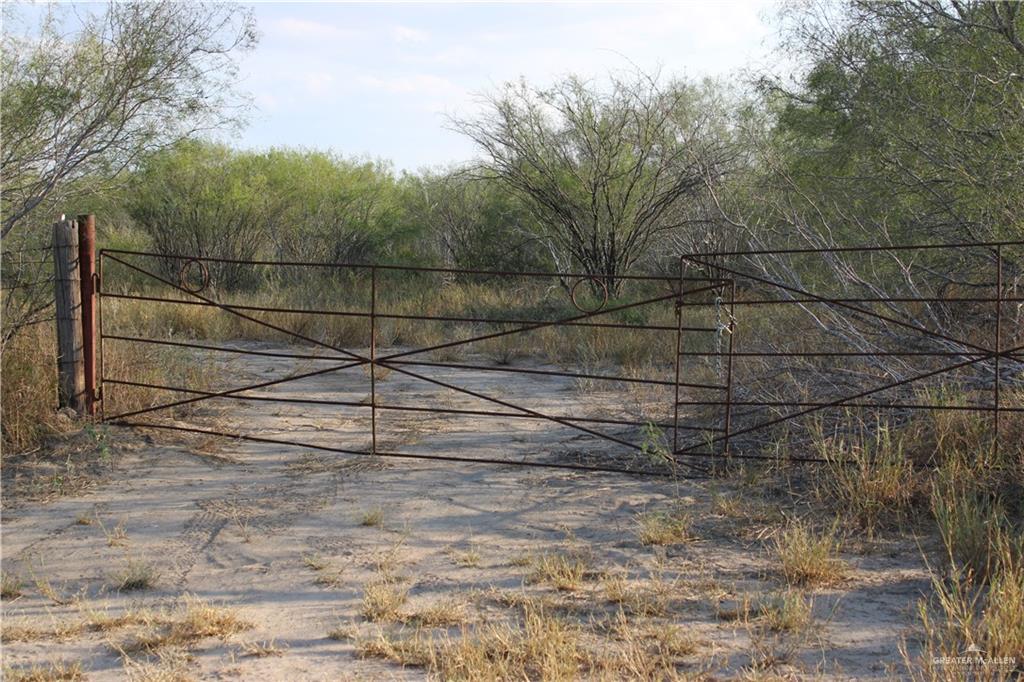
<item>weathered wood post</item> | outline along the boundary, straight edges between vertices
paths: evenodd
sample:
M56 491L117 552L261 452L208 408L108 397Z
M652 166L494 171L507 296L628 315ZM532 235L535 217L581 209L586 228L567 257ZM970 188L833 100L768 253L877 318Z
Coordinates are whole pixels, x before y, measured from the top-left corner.
M78 216L79 267L81 282L83 370L84 380L84 405L86 413L91 416L95 415L97 398L96 373L96 286L95 241L95 217L91 214Z
M53 243L57 337L58 347L58 394L60 407L69 407L81 413L85 405L85 384L84 380L81 293L78 234L75 221L67 220L62 216L61 220L55 223L53 229Z

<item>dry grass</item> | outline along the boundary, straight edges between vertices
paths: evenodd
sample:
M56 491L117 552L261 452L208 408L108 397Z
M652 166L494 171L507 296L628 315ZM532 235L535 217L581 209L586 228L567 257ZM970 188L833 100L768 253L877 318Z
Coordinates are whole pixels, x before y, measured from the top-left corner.
M3 456L37 450L58 434L78 430L82 423L56 412L56 348L55 331L52 324L38 324L21 330L0 354L0 421L3 425L0 443ZM104 346L104 374L113 377L128 377L140 383L187 386L203 390L212 385L216 377L210 365L196 363L189 353L140 344L111 341ZM166 391L132 386L111 386L105 390L105 408L109 414L145 408L167 401ZM172 330L180 330L168 318L178 306L147 306L134 301L111 301L106 312L115 317L119 311L146 320L149 330L159 330L156 338L167 337ZM167 415L181 418L194 414L194 405L185 405L168 410Z
M448 627L465 623L467 619L466 608L464 604L454 599L445 599L435 602L411 614L406 620L423 627Z
M33 583L40 595L45 597L55 604L60 605L65 605L71 602L71 599L56 588L53 585L47 578L39 576L32 574ZM66 583L61 589L66 589Z
M372 509L364 511L359 518L359 524L368 527L380 527L383 525L384 517L384 511L380 506Z
M597 673L596 677L611 679L664 680L688 679L677 670L680 660L697 653L700 644L681 626L659 622L642 625L632 622L621 611L616 617L611 632L620 646L596 653L591 662Z
M196 679L189 672L188 668L191 661L191 655L186 651L178 649L166 649L155 652L155 660L135 660L122 653L122 659L125 673L129 682L192 682Z
M336 641L350 641L355 640L358 636L359 632L357 627L353 622L343 621L327 632L327 638Z
M933 597L921 601L918 606L923 641L920 653L912 656L905 644L901 648L910 679L932 682L966 679L981 680L1017 680L1024 649L1024 564L1021 559L1021 545L1024 541L1020 537L1014 542L1002 539L992 551L995 558L986 575L987 583L968 569L958 569L949 577L933 576ZM987 665L966 667L950 660L963 656L970 647L974 647L991 662Z
M680 508L669 511L645 512L637 517L639 541L645 545L670 545L683 543L693 539L691 532L692 522L691 516Z
M337 641L350 641L356 639L358 635L358 629L352 622L340 622L337 626L328 631L327 638Z
M79 424L56 413L56 351L55 332L52 324L38 324L23 330L4 348L0 358L0 420L3 424L2 441L4 453L19 453L41 447L47 439L56 434L78 428ZM186 353L121 342L110 342L105 345L104 371L107 376L130 377L137 382L206 388L213 379L208 365L201 367ZM109 414L143 408L166 401L167 393L151 389L116 385L106 392L106 409ZM178 417L192 414L192 406L183 406L169 411ZM149 305L144 314L151 316L166 314ZM135 306L142 311L148 306ZM160 336L167 336L165 328Z
M108 531L101 521L97 518L100 526L105 535L108 546L115 547L126 546L128 543L128 535L123 521L119 521L117 525L112 529Z
M535 583L548 584L562 591L575 591L581 589L585 580L593 576L589 558L579 553L543 553L534 557L531 571L527 578L528 582Z
M768 595L756 596L745 594L726 608L719 607L718 616L720 620L731 621L743 629L747 634L749 663L741 672L739 679L790 679L778 677L775 672L779 666L792 663L798 652L807 648L819 629L815 622L813 600L796 590L791 589Z
M330 562L328 560L317 554L309 554L302 557L304 565L314 571L322 571L330 567Z
M41 628L37 625L24 619L20 620L14 620L7 616L0 625L0 641L5 642L27 642L47 638L52 636L52 632L48 629Z
M0 599L7 600L13 599L22 595L23 582L20 577L9 572L0 573Z
M890 525L904 518L910 511L921 484L904 447L905 434L895 432L893 427L884 423L876 423L870 429L863 424L852 434L844 432L825 437L819 433L815 441L819 456L828 463L815 479L816 496L872 535L881 526ZM856 423L851 415L848 423Z
M674 598L679 594L678 581L666 581L660 574L656 574L646 581L632 581L622 574L613 574L603 578L601 586L606 600L618 606L627 615L645 617L666 616L671 612Z
M451 550L450 555L454 563L461 567L468 568L472 568L479 567L482 558L479 552L474 547L466 550Z
M727 622L748 622L757 608L753 596L749 594L743 594L738 599L725 602L719 602L716 607L716 619Z
M523 552L512 557L509 561L509 565L517 567L526 567L531 565L534 560L534 555L529 552Z
M146 630L120 643L113 644L113 648L122 655L137 653L155 654L165 649L178 648L186 649L193 647L204 638L217 637L223 639L253 627L251 623L244 620L233 610L214 605L192 596L185 596L175 610L164 614Z
M55 367L57 362L55 336L51 324L38 324L24 329L0 352L0 421L2 425L2 450L6 453L22 452L40 446L47 437L62 430L54 410L57 392Z
M333 588L342 587L345 583L344 572L341 568L336 570L329 570L321 571L314 581L314 584L322 587Z
M109 610L103 610L91 609L84 605L81 608L84 624L87 629L98 632L107 632L128 627L139 626L150 626L162 621L166 616L160 612L136 606L132 606L116 614L111 614Z
M431 666L433 657L432 642L423 636L420 630L415 630L413 636L394 635L379 628L372 637L357 638L355 646L357 656L364 658L378 658L388 660L404 666L427 667Z
M240 648L244 656L260 658L279 656L283 655L286 651L287 647L278 644L272 639L268 640L243 643Z
M85 628L85 624L81 622L62 619L51 616L49 625L44 626L40 625L42 618L38 617L33 619L25 618L14 619L8 616L4 618L3 622L0 626L0 642L28 642L46 639L61 641L79 636Z
M333 568L330 562L323 557L317 554L303 555L303 563L310 569L318 574L314 582L315 585L331 588L335 588L340 587L345 584L344 576L345 572L345 568Z
M401 665L427 668L437 679L474 681L493 680L537 680L568 681L582 679L617 680L671 680L684 678L677 668L684 657L692 655L697 649L697 643L680 627L665 624L637 625L620 613L610 627L612 638L596 646L591 643L591 636L579 623L552 616L535 601L524 601L517 616L506 622L486 622L474 628L462 627L458 633L431 635L421 629L390 631L379 629L373 636L357 640L357 652L359 656L382 658Z
M1010 538L1019 535L1007 512L1008 502L1004 496L1022 494L1019 490L1002 491L999 484L987 482L986 478L990 473L985 466L969 457L957 453L948 457L934 477L931 495L931 507L946 553L946 558L952 570L965 570L983 579L993 568L1005 562L1005 547L1015 544Z
M132 559L128 559L125 569L116 578L119 591L125 592L152 589L155 585L160 575L160 571L151 563Z
M802 632L810 626L813 620L813 599L796 590L786 590L762 600L759 609L761 618L768 629L774 632Z
M773 549L784 576L789 584L799 586L811 586L832 584L842 579L847 571L846 565L839 556L840 543L835 525L823 532L816 532L808 523L793 519L775 538Z
M50 663L25 667L4 666L2 677L6 682L75 682L86 679L80 662L69 663L62 661L57 661Z
M384 658L403 665L426 667L441 679L458 680L529 679L560 680L575 680L586 667L587 653L583 648L580 631L576 625L526 609L521 621L516 623L486 624L472 631L465 629L457 636L426 637L419 629L409 636L390 634L380 629L375 636L356 643L359 656Z
M401 619L400 611L407 601L408 595L408 587L398 585L391 581L384 579L379 579L365 586L360 613L368 620L376 622L387 621L395 621Z
M372 553L369 558L368 565L370 566L386 580L397 581L398 570L403 563L402 552L406 537L404 535L396 540L389 548Z

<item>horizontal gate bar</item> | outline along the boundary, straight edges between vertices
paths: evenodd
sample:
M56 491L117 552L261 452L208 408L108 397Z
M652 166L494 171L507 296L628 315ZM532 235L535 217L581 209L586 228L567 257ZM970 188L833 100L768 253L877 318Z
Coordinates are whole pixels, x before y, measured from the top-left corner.
M707 286L685 292L663 295L640 301L621 305L560 320L540 322L516 329L502 331L430 346L414 350L395 353L378 358L378 361L386 361L436 350L522 333L533 331L546 327L559 326L567 323L629 309L677 298L682 295L696 293L717 288L717 286Z
M367 408L372 407L369 403L358 401L343 401L306 398L287 398L268 396L244 396L235 394L224 395L202 390L173 386L131 381L122 379L107 378L106 383L175 392L203 395L213 398L221 398L242 401L275 402L290 404L304 404ZM549 417L521 413L451 408L432 408L377 403L376 408L381 410L460 414L479 416L539 420L549 419ZM644 427L650 425L666 428L674 426L671 422L661 422L580 417L569 415L553 415L558 418L576 422ZM694 431L721 431L723 429L681 425L677 428Z
M426 361L418 361L397 359L386 361L390 364L395 364L463 369L512 373L545 375L570 378L583 378L628 383L675 386L676 382L664 380L625 377L614 375L605 375L567 372L555 370L545 370L496 366L487 366ZM719 385L681 383L678 385L696 388L723 388Z
M100 296L106 298L186 305L190 306L222 308L227 307L236 310L241 310L255 312L269 312L287 314L305 314L344 317L362 317L369 318L371 314L355 311L348 311L313 309L300 309L249 305L230 303L226 304L207 300L199 300L177 299L152 296L129 294L123 294L101 291Z
M628 441L575 424L570 421L538 412L534 410L464 388L441 381L395 366L383 364L392 370L442 387L451 389L486 401L493 402L500 405L545 418L549 420L630 448L636 450L643 451L642 447Z
M275 357L298 359L338 361L349 361L347 357L283 353L266 351L260 351L202 344L191 342L179 342L163 339L155 339L107 334L102 334L101 339L174 346L256 356Z
M732 401L732 405L737 406L762 407L811 407L834 408L845 407L889 409L927 410L974 411L991 413L997 409L994 405L946 405L891 403L869 403L845 402L836 405L835 401L825 402L788 401ZM723 401L680 401L678 405L697 406L721 406L727 404ZM1000 406L998 411L1024 412L1024 408Z
M104 417L104 421L119 419L190 404L218 397L225 397L246 391L295 381L313 376L325 374L368 364L368 361L353 361L348 363L269 381L250 385L189 399L185 399L119 414L108 417Z
M551 271L511 271L449 268L418 266L380 265L353 263L254 260L234 259L204 256L165 254L132 250L116 249L103 249L100 254L120 254L167 259L264 266L333 268L344 269L397 271L515 277L591 279L594 274ZM613 279L624 281L646 281L676 283L680 281L695 282L724 281L720 278L642 275L616 274Z
M711 254L703 253L693 253L681 254L683 258L717 256L777 255L796 254L809 254L863 252L884 252L893 251L959 249L978 247L982 248L1004 246L1024 246L1024 242L1017 240L1011 241L1000 241L957 243L924 244L912 245L889 245L867 246L788 248L739 251L719 251Z
M849 402L890 389L902 386L961 368L972 365L996 355L993 351L984 356L961 362L871 389L866 390L834 401L815 406L808 407L799 411L744 428L731 434L733 436L737 436L790 420L825 409L843 405ZM1024 345L1006 352L1017 353ZM716 437L711 443L721 440L724 437Z
M932 357L963 357L967 358L986 355L986 352L952 351L947 352L937 351L892 351L863 352L857 351L820 351L798 352L779 351L725 352L716 352L682 351L679 356L700 357L724 357L731 356L735 358L747 357L752 358L777 357Z
M863 298L832 298L825 300L817 298L761 299L735 300L734 305L739 306L814 303L959 303L973 303L1024 302L1024 297L966 297L954 298L932 297L865 297ZM685 307L709 306L714 302L683 302L678 305Z
M674 472L656 472L615 467L578 465L565 463L535 462L489 458L474 458L440 455L421 455L408 453L356 450L311 444L302 442L245 435L241 434L163 424L135 422L115 421L113 425L137 428L153 428L229 438L261 443L293 446L328 452L369 457L396 458L499 465L520 466L609 473L615 473L663 478L704 479L706 475L697 476L690 474Z
M100 292L100 297L204 307L228 308L253 312L270 312L282 314L301 314L343 317L356 317L369 319L371 315L367 312L275 307L198 301L129 294L120 294L108 292ZM551 320L516 318L492 318L393 314L379 311L375 317L385 319L491 324L531 324L557 321ZM665 325L636 325L624 323L570 321L572 322L558 322L559 326L595 328L634 329L640 331L675 331L677 327ZM685 327L683 331L706 332L714 332L718 329L711 327Z

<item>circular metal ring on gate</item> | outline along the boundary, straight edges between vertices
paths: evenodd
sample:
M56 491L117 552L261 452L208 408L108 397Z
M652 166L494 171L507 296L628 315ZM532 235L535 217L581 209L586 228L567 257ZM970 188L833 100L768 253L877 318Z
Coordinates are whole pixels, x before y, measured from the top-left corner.
M593 314L598 312L604 308L608 303L609 295L607 284L597 277L592 276L578 279L573 285L570 291L570 297L573 304L579 311L588 314ZM579 285L584 282L593 282L597 284L601 292L601 300L597 307L592 309L585 308L578 303L577 298L577 290Z
M207 266L202 262L194 258L190 258L182 264L179 270L179 286L190 293L196 294L203 291L209 285L210 277ZM200 282L198 287L189 286L189 274L194 266L198 266L200 275Z

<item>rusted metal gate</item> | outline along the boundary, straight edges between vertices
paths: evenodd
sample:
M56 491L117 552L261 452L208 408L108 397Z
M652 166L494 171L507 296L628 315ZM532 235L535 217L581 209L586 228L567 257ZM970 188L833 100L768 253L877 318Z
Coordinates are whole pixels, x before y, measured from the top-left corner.
M833 414L849 423L853 411L879 421L902 422L921 412L952 412L989 417L991 445L995 452L1024 431L1005 429L1006 416L1020 416L1024 408L1024 241L943 244L771 249L684 254L681 271L728 277L742 293L729 302L729 318L743 310L741 332L730 336L728 349L682 352L682 356L723 358L742 395L737 398L682 401L689 408L725 408L733 426L709 444L733 445L730 457L764 459L774 457L765 450L769 440L804 420ZM774 396L754 386L759 374L747 365L761 365L760 375L787 371L787 363L815 363L819 375L856 372L856 380L842 385L801 385L797 375L776 383L782 388ZM777 459L804 462L825 462L824 458L792 449ZM802 323L815 332L805 336L830 342L829 346L805 348ZM849 320L863 335L837 333L837 322ZM956 392L956 400L942 400L947 389ZM675 449L677 455L689 454L693 445ZM773 334L784 343L770 343ZM684 310L693 304L682 300Z
M131 376L116 376L101 362L101 397L122 386L147 388L185 396L140 409L111 414L104 405L102 419L111 424L179 431L309 448L341 454L530 466L657 475L700 476L707 472L700 459L721 454L728 445L730 380L726 371L714 383L693 381L685 375L677 352L662 376L634 376L621 373L470 364L461 358L429 359L426 355L444 350L446 356L478 343L509 337L526 337L548 328L651 333L652 341L678 350L690 335L728 335L732 325L687 326L682 323L681 302L688 301L717 307L733 290L728 278L673 275L623 276L615 280L634 289L633 298L610 296L607 282L577 273L519 272L280 261L246 261L107 249L100 252L100 356L113 343L151 344L192 349L206 353L233 353L327 362L328 366L274 380L248 384L221 391L204 391L194 387L153 384ZM525 458L465 457L458 452L424 455L390 449L378 443L382 421L396 411L452 414L461 419L517 418L548 422L637 454L656 449L649 440L651 428L665 434L664 456L641 457L639 466L597 461L582 463ZM655 421L575 412L554 414L521 401L512 401L425 374L423 368L445 368L478 372L501 372L670 389L675 403L665 406L672 419ZM346 443L333 446L146 419L180 406L211 400L255 400L289 403L313 403L365 410L370 437L364 447ZM509 307L500 316L479 314L435 315L391 311L381 305L388 279L426 276L447 280L470 277L496 282L544 282L572 307L571 315L542 315ZM116 300L140 301L146 304L211 307L285 337L304 347L303 352L285 353L234 348L182 338L151 338L111 330L110 302ZM234 267L344 272L360 295L363 305L321 309L271 307L222 301L212 285L211 268L223 265ZM332 401L254 396L253 391L359 367L368 370L368 401ZM380 368L485 402L491 409L461 409L439 405L401 405L382 402L376 376ZM499 328L418 347L382 352L378 339L381 324L395 320ZM367 351L338 345L263 318L265 314L340 316L362 320L367 327ZM711 390L724 397L724 408L695 424L680 409L680 390ZM674 311L674 324L654 324L620 317L661 305ZM714 448L692 448L688 435L698 443L715 443ZM670 455L687 446L685 459ZM137 291L139 281L148 283L145 293ZM443 285L435 293L444 297Z
M173 430L309 448L343 454L663 475L702 476L718 461L749 458L809 462L824 461L810 452L773 453L765 442L809 417L857 409L902 418L919 411L955 411L991 414L994 447L1000 447L1003 415L1024 412L1022 304L1024 241L939 245L757 250L682 255L677 272L666 275L622 275L612 283L632 293L610 292L607 281L576 273L520 272L280 261L247 261L115 250L100 251L100 349L111 343L157 344L213 353L239 353L331 363L327 367L220 391L148 383L131 376L114 376L101 364L101 395L120 386L142 387L188 396L114 415L104 408L103 419L112 424ZM652 430L665 437L660 465L643 456L638 467L617 460L576 462L536 458L468 457L457 451L426 455L379 446L381 421L402 412L445 413L463 419L513 418L546 422L630 452L650 455ZM673 349L659 377L614 372L471 364L466 357L474 344L510 337L528 337L550 328L652 334L650 343ZM325 445L144 419L178 406L212 400L304 402L363 410L370 430L366 444ZM432 368L569 378L671 392L670 418L650 420L580 411L556 414L523 400L510 400L423 373ZM117 299L213 308L279 334L314 351L266 352L175 338L148 338L104 329L103 302ZM572 308L542 312L510 304L495 313L426 314L390 310L383 295L397 278L427 278L437 296L445 296L443 281L471 277L494 283L546 282ZM319 309L269 307L221 300L210 268L227 267L345 273L361 305ZM359 367L368 369L368 400L333 401L255 396L252 391ZM437 405L398 405L381 399L376 376L381 369L487 403L489 409L462 409ZM339 316L361 320L366 326L366 351L326 341L261 317L268 314ZM923 277L906 290L891 292L869 280L839 281L841 292L830 291L820 266L838 257L871 259L866 270L878 277L925 268ZM380 325L398 322L473 326L474 332L422 347L380 350ZM821 387L802 384L799 363L820 374L830 369L853 376ZM944 385L964 387L965 400L953 403L922 399L922 390ZM828 326L841 315L868 330L868 338L849 342ZM644 315L628 316L658 306L670 306L672 324L650 323ZM969 322L970 337L941 329L936 315ZM932 276L916 257L923 253L949 271ZM774 271L810 273L811 283L769 274ZM828 346L807 348L807 339L827 340ZM812 261L790 269L791 258ZM930 316L917 319L923 305ZM902 332L885 337L885 328ZM942 285L920 287L932 279Z

